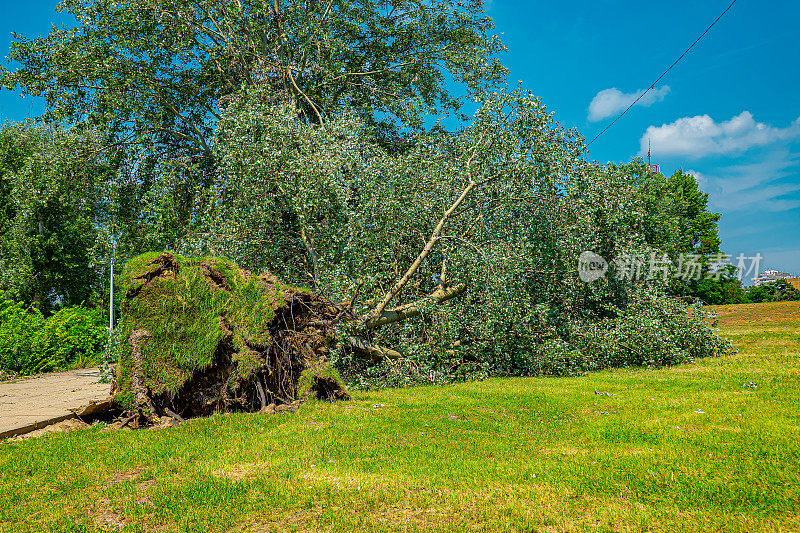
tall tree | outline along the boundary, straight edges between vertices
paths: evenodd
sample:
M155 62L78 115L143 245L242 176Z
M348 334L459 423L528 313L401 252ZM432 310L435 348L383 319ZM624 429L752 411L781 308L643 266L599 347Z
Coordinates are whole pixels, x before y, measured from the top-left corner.
M644 233L649 243L657 245L674 258L681 253L708 256L720 252L720 242L717 223L722 215L708 210L708 194L701 190L694 176L679 170L667 177L659 173L645 172L640 188L648 215Z
M395 141L398 129L420 126L427 113L457 112L462 101L450 91L456 81L465 98L499 82L506 72L494 56L505 47L492 33L492 21L482 13L483 1L349 0L64 0L57 9L74 15L76 25L53 29L46 37L30 38L14 34L9 59L19 66L17 70L0 69L0 85L47 99L49 117L68 124L86 125L106 133L110 146L121 146L126 154L120 164L119 211L124 244L135 251L172 246L195 220L195 194L207 188L215 179L216 166L211 146L216 124L233 97L255 91L268 101L287 100L307 122L320 123L347 107L376 129L387 143Z
M15 214L15 208L12 194L15 176L25 165L27 160L35 150L40 140L37 135L31 135L29 130L23 124L4 124L0 130L0 235L5 234L10 230L10 226Z
M651 172L638 160L629 166L637 176L639 181L638 192L641 196L646 216L643 221L642 232L648 243L667 253L675 266L679 266L689 260L701 265L698 271L700 279L693 276L687 279L676 276L671 279L670 289L673 294L698 297L704 300L720 291L734 290L735 283L723 290L716 275L713 282L703 278L714 268L713 262L719 259L721 241L718 232L718 225L721 215L708 209L708 194L702 191L694 176L679 169L668 178L660 173ZM726 275L726 284L731 275ZM679 256L684 256L683 263Z
M0 160L15 160L13 172L7 172L4 177L11 185L8 199L10 216L4 221L5 231L0 238L0 288L48 313L56 306L78 304L86 301L99 286L96 268L96 252L102 245L100 232L104 216L102 188L112 175L112 168L101 155L103 145L92 135L75 133L43 126L26 126L12 125L4 128L0 134ZM9 136L16 138L16 143L2 143ZM20 154L20 145L25 147L24 153Z
M54 28L47 37L30 39L15 34L9 58L21 66L17 71L0 71L0 84L46 98L50 112L65 120L103 125L115 133L119 141L149 143L165 151L186 156L211 155L210 145L216 121L230 97L258 85L267 98L287 98L313 123L348 107L373 124L419 125L425 114L459 109L459 100L449 93L448 77L463 83L469 93L498 82L505 72L493 55L504 48L498 38L489 34L494 25L482 13L482 1L344 0L198 0L191 2L172 0L64 0L57 9L73 14L77 22L73 27Z

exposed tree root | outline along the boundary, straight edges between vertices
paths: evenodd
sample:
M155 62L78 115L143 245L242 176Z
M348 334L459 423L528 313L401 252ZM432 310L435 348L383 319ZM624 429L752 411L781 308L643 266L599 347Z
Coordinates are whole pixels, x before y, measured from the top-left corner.
M139 427L157 424L162 416L168 416L176 420L208 415L217 412L255 412L270 406L293 405L306 399L335 400L350 399L341 382L325 357L336 341L333 326L347 310L315 294L288 287L269 274L257 276L228 264L224 270L219 269L219 263L179 259L166 251L130 275L131 286L126 289L122 320L130 330L126 343L130 350L129 356L120 358L115 392L124 410L128 425ZM164 283L152 284L156 278L175 281L175 289L163 293L180 301L180 312L188 317L203 316L203 306L209 299L207 288L201 297L187 291L193 286L189 279L204 279L212 291L223 291L231 296L218 312L217 322L200 331L218 331L219 342L208 354L208 363L186 370L188 363L162 358L179 351L172 345L183 342L191 348L191 339L171 325L176 316L159 310L170 308L161 301ZM261 295L272 310L269 321L260 328L243 319L240 310L233 307L238 300L233 296L245 286L250 294ZM164 320L161 337L136 323L151 323ZM188 376L172 390L163 384L176 374ZM189 353L187 357L190 361L200 359ZM253 328L264 333L253 337ZM132 301L145 298L137 306ZM163 331L173 336L165 339Z

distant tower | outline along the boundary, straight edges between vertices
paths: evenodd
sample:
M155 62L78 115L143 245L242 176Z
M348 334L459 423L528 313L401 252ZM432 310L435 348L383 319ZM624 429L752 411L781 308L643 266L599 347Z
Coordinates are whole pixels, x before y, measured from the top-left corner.
M648 162L647 166L649 171L653 173L658 173L660 172L659 165L655 164L651 164L651 152L650 141L648 138Z

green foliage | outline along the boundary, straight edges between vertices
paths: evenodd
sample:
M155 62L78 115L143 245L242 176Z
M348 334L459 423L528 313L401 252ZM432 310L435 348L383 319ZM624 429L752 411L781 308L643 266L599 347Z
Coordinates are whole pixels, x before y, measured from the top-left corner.
M686 322L687 307L672 301L663 280L627 280L611 275L590 285L579 280L575 267L580 252L591 249L610 260L629 254L710 253L718 248L716 220L694 178L680 172L669 178L643 173L641 163L603 166L584 160L585 146L579 133L562 129L539 100L521 91L510 93L499 89L505 72L494 56L503 49L479 0L311 2L196 2L65 0L59 8L76 16L76 25L34 40L15 36L10 57L21 69L0 71L0 84L48 99L50 116L76 128L47 134L56 140L14 178L35 194L28 201L22 188L9 253L3 255L11 286L45 308L87 297L90 249L97 258L106 244L100 233L115 237L124 258L146 249L180 249L193 256L223 255L256 272L270 270L292 285L309 287L337 301L354 301L356 315L369 319L340 322L340 339L353 334L402 351L400 361L357 362L341 345L332 360L348 379L363 379L363 385L438 382L498 375L569 374L606 366L671 364L725 351L725 344L701 326ZM152 393L173 394L193 371L208 365L222 331L211 318L224 308L235 325L234 343L268 341L264 318L273 310L272 295L217 263L233 290L220 296L194 267L178 273L176 280L154 280L126 311L119 338L127 338L133 327L154 328L153 338L144 344ZM438 126L423 132L423 118L452 111L463 121L455 133ZM470 121L457 113L463 102L449 93L451 77L479 107ZM94 161L78 145L100 145L109 160L90 172L75 162ZM376 326L369 321L412 308L418 318ZM125 291L135 288L135 275L151 258L131 260L125 278ZM461 288L460 296L439 306L429 295ZM80 135L89 124L103 132L103 143ZM109 174L102 203L93 177ZM119 343L124 370L130 366L130 346ZM253 366L245 349L238 352L242 370Z
M684 279L676 276L669 281L670 294L697 298L710 304L740 301L742 296L732 272L727 272L725 276L710 279L706 276L720 251L720 239L718 233L718 221L722 215L708 211L708 194L701 190L695 177L680 170L668 177L648 170L640 159L628 166L633 175L639 176L638 192L643 202L642 208L646 214L641 231L648 244L666 252L674 264L680 264L679 256L695 256L701 267L700 278Z
M9 226L14 217L16 209L14 204L13 193L15 186L15 177L26 165L28 160L37 149L41 139L29 129L19 125L11 125L5 124L0 130L0 234L4 234L9 230Z
M482 13L483 0L419 2L410 0L309 2L245 0L233 3L203 0L193 2L65 0L56 9L73 16L76 22L68 27L53 27L46 37L13 36L9 58L19 69L12 71L0 66L0 86L48 100L47 118L56 123L102 130L109 159L114 161L116 178L108 188L108 218L99 225L116 238L118 254L127 259L151 249L172 249L197 221L196 205L217 173L211 145L217 123L227 105L240 95L262 90L269 101L288 101L309 121L331 118L348 108L376 127L387 144L395 140L398 129L420 126L428 114L438 115L458 110L463 102L449 90L470 94L498 83L506 71L494 57L505 48L492 32L492 21ZM0 211L4 192L0 178ZM81 217L66 217L79 223Z
M11 371L29 374L34 374L42 371L46 363L37 357L33 350L34 338L44 325L44 319L37 309L28 309L21 303L2 297L0 301L0 368Z
M727 264L719 274L711 277L707 276L700 280L696 281L690 285L691 291L688 295L696 298L708 305L715 305L744 303L746 300L746 294L741 282L735 275L735 267Z
M121 336L122 332L118 324L110 331L107 342L100 356L100 382L109 383L115 378L119 357L123 350L127 339Z
M316 401L318 395L322 395L324 399L329 399L324 397L325 389L333 390L346 391L346 388L341 377L332 364L323 358L320 358L309 367L303 370L300 375L297 386L297 396L305 401Z
M57 9L74 15L77 24L67 28L53 28L47 37L31 39L15 34L9 58L22 66L16 72L0 71L2 85L21 88L28 94L46 97L56 116L76 123L87 118L120 133L132 127L137 141L172 147L174 153L207 152L216 119L230 95L256 87L268 87L271 95L288 95L311 121L349 107L373 122L396 119L406 123L421 123L423 114L459 108L458 101L448 93L448 77L473 90L495 83L505 71L492 56L504 48L497 37L489 34L493 24L482 12L482 0L419 2L406 0L306 2L244 0L231 5L205 0L177 4L154 0L111 2L92 0L64 0Z
M22 304L0 296L0 368L25 375L76 368L82 368L97 365L100 361L100 355L104 350L108 334L103 313L101 309L88 309L80 306L64 308L45 319L38 310L26 307Z
M639 192L642 196L643 207L648 215L643 228L643 233L648 243L668 253L673 260L680 254L695 254L706 256L719 252L720 242L717 223L722 215L708 211L708 195L700 189L695 177L680 170L668 177L658 173L650 172L640 166L637 160L637 172L644 175L639 186Z
M800 292L785 280L777 280L777 281L758 286L750 286L745 292L745 301L751 303L756 303L780 301L796 301L800 300Z
M108 338L107 319L102 309L89 309L79 306L61 309L46 319L43 327L36 339L34 349L39 357L47 361L48 370L54 370L97 366L99 362L99 356L103 351Z
M752 286L746 290L746 300L750 303L761 303L774 301L774 295L775 297L774 289L768 285L762 285L760 286Z
M777 301L795 301L800 300L800 292L785 280L779 280L759 286L742 287L741 281L734 276L735 272L733 265L726 265L717 276L709 277L707 276L691 285L691 291L689 295L708 305L713 305L772 302Z
M784 280L777 280L774 285L775 301L800 301L800 291L786 281Z

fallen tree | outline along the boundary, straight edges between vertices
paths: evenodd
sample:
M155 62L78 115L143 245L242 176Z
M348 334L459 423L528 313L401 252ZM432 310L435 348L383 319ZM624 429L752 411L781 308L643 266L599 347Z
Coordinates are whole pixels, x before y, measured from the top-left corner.
M68 3L82 15L77 30L54 30L46 39L18 40L12 54L24 67L13 73L0 69L5 84L48 97L53 117L81 127L97 125L111 170L99 205L97 222L124 258L148 245L192 256L223 256L254 272L271 271L277 278L255 276L221 260L148 255L129 264L117 395L142 424L163 411L177 416L221 410L249 410L302 397L300 374L320 363L335 366L346 380L362 387L450 381L507 375L571 374L615 366L674 364L725 352L729 346L666 293L667 264L645 273L641 266L678 252L675 243L707 254L714 237L691 229L709 229L715 219L705 212L690 215L698 225L676 224L654 212L667 202L642 200L643 185L651 171L641 162L601 165L586 158L588 148L578 132L561 128L538 98L522 90L504 90L503 70L491 56L503 46L487 33L491 22L479 15L482 2L420 2L235 3L199 1L179 6L152 0L134 4L85 0ZM463 95L478 104L470 120L460 114L455 130L422 126L436 109L458 110L462 104L445 91L445 70L470 89ZM587 251L603 260L608 275L589 282L578 275L578 263ZM105 57L109 46L121 52L114 61L63 61L64 57Z
M344 115L321 126L302 123L292 106L271 104L246 96L228 108L215 139L219 176L209 190L208 211L176 248L190 256L229 256L245 269L275 273L256 276L220 259L183 259L169 254L141 256L127 266L118 396L138 423L147 423L168 410L181 417L230 410L251 411L315 395L336 399L346 394L338 379L323 382L303 376L311 368L335 377L334 367L347 383L359 387L432 383L506 375L572 375L603 368L640 365L653 367L690 362L696 358L727 353L731 346L666 291L665 275L627 276L625 258L661 257L662 251L645 241L641 229L648 214L637 194L638 166L602 166L584 160L581 138L558 127L537 99L517 93L487 97L468 128L459 134L435 133L418 135L400 152L387 151L357 119ZM579 277L577 260L588 249L608 260L608 275L589 283Z
M584 159L586 148L577 132L561 129L539 100L524 92L482 94L479 108L468 125L458 132L432 131L410 136L399 146L387 148L363 122L345 111L321 125L307 123L290 103L276 103L255 93L239 95L225 110L214 141L218 174L203 204L208 210L174 247L187 255L222 255L253 271L269 270L286 283L306 287L346 306L350 315L331 324L339 341L328 356L346 381L360 387L430 383L508 375L570 375L603 368L634 365L663 366L727 352L730 347L704 324L688 319L687 307L667 295L667 264L660 275L640 267L634 276L629 263L654 264L665 252L642 234L653 214L642 199L637 185L648 170L641 163L601 165ZM588 250L608 260L607 275L588 283L579 277L578 260Z

